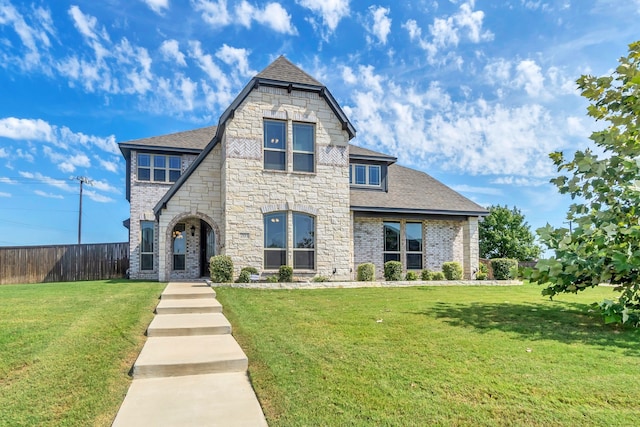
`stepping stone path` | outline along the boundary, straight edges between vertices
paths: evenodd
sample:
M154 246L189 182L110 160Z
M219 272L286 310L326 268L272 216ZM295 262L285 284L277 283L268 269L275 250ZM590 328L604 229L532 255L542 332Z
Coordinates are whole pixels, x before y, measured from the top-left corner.
M113 423L113 427L155 426L268 426L247 375L248 359L231 334L231 325L222 313L222 307L215 297L215 291L203 282L171 282L166 287L156 308L156 315L147 330L148 338L133 368L133 381Z

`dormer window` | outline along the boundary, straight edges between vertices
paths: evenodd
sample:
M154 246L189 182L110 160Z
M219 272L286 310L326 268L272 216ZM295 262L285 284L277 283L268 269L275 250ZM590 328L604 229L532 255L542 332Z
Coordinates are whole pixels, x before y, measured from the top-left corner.
M381 183L381 165L355 164L350 164L350 169L349 180L350 184L357 186L380 187Z

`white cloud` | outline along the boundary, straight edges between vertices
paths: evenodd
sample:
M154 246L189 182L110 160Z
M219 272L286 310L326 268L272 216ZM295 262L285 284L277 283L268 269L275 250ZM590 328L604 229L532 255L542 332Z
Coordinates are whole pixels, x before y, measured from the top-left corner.
M103 159L98 156L94 156L94 157L98 162L100 164L101 168L110 172L117 173L119 168L119 158L115 157L112 157L112 160L109 160Z
M101 191L109 192L119 194L122 192L117 188L112 186L112 185L105 181L96 180L92 180L90 185L91 187Z
M144 3L156 13L160 15L162 15L169 7L169 0L142 0Z
M489 182L493 184L513 186L532 187L537 187L548 184L550 182L545 179L539 179L523 177L504 176L493 179Z
M450 187L458 192L467 193L471 193L487 195L499 196L503 194L502 190L496 188L488 187L482 187L472 186L464 184L459 185L455 185Z
M73 192L77 191L75 187L71 185L69 181L58 179L52 178L44 175L38 172L35 173L23 171L19 171L19 175L25 178L40 182L51 186L67 192Z
M34 192L35 194L46 198L63 199L65 198L61 195L50 193L45 192L40 190L35 190Z
M437 82L433 82L427 90L421 90L412 83L405 85L378 73L371 66L360 66L357 72L351 72L357 79L356 85L359 89L352 92L350 102L344 102L344 110L358 129L366 129L354 142L372 149L397 155L401 163L424 169L436 164L440 169L475 175L506 175L535 177L547 177L553 175L554 169L547 153L567 145L568 136L565 122L540 104L506 105L499 102L490 103L482 99L471 101L453 101Z
M218 58L228 65L231 66L235 64L240 75L245 77L257 74L257 72L249 68L248 60L248 56L250 52L242 48L235 48L224 44L216 53L216 57Z
M196 12L200 12L204 21L215 27L221 27L229 25L232 21L227 8L227 0L191 0L192 6Z
M45 141L50 142L54 142L54 130L48 123L40 119L21 119L13 117L9 117L0 119L0 137L3 137L16 140Z
M89 189L86 189L83 194L85 195L92 200L99 203L107 203L116 202L113 198L106 196Z
M43 146L43 152L62 172L69 173L74 173L77 167L89 168L91 165L90 159L83 153L79 153L72 155L65 153L54 152L49 146Z
M445 17L435 17L433 23L429 25L429 37L422 37L422 30L418 25L417 21L409 19L402 25L408 32L411 41L417 42L419 46L427 52L427 57L430 64L438 64L448 62L460 67L462 63L462 58L451 51L457 47L463 39L475 44L493 39L494 35L488 30L483 29L484 11L474 11L474 0L460 4L459 10L455 14Z
M368 8L371 16L372 22L371 26L368 30L377 38L379 43L383 44L387 44L387 38L390 33L392 20L389 17L390 9L379 6L372 6Z
M15 152L17 157L25 160L31 163L33 163L35 159L34 155L30 152L19 148Z
M411 42L417 39L420 39L422 35L422 31L415 20L411 19L408 19L403 25L402 23L402 28L404 28L408 31Z
M5 148L1 147L0 148L0 158L5 158L9 157L9 153Z
M207 83L203 81L202 86L207 98L207 101L225 107L229 105L232 99L231 88L231 84L227 76L215 63L212 56L203 52L200 41L191 41L189 44L190 47L189 56L195 60L200 68L216 86L216 89L211 88Z
M516 73L515 82L518 87L522 87L529 96L536 97L543 95L544 85L544 78L541 72L541 68L533 60L522 60L516 67Z
M326 29L323 36L325 39L334 32L341 20L350 14L349 0L295 0L300 5L319 15L322 19L323 24Z
M6 177L0 177L0 183L9 184L17 184L17 181L14 180L10 178Z
M185 55L180 51L179 44L177 40L170 39L163 42L160 48L160 52L162 53L164 59L175 63L180 66L186 66Z
M0 192L0 197L8 198L13 196L9 193L4 192Z
M18 36L22 44L27 49L23 57L18 57L14 58L22 69L31 70L38 66L42 66L41 60L43 51L47 51L50 46L50 41L49 36L55 36L55 31L52 24L50 11L41 7L34 7L33 12L32 21L29 25L24 16L9 2L3 1L0 5L0 25L6 25L11 26L14 31Z

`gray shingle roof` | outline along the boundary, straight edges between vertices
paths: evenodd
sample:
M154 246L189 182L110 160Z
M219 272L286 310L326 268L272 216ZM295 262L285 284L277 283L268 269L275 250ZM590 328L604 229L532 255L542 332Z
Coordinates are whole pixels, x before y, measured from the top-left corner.
M397 159L396 157L385 154L350 144L349 147L349 151L350 157L363 158L378 159L381 161L385 161L389 163L394 163Z
M480 215L488 213L484 208L472 201L423 172L393 164L388 167L388 192L354 188L350 192L350 203L353 211L380 211L422 213L426 214L433 213L447 213L453 215L475 214Z
M122 146L141 146L157 148L173 148L202 151L212 139L215 134L217 126L210 126L191 130L164 135L134 140L123 142L119 144Z
M280 56L262 71L255 76L258 78L267 79L286 82L317 86L324 86L324 85L296 66L283 56Z

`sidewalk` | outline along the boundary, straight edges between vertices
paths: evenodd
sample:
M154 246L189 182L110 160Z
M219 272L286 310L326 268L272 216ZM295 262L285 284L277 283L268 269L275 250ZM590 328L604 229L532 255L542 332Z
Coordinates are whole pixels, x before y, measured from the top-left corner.
M133 381L113 423L113 427L155 426L268 426L247 375L248 359L231 334L231 326L222 313L222 307L215 298L215 292L203 282L170 282L162 293L161 300L156 309L156 314L147 331L148 339L133 367Z

